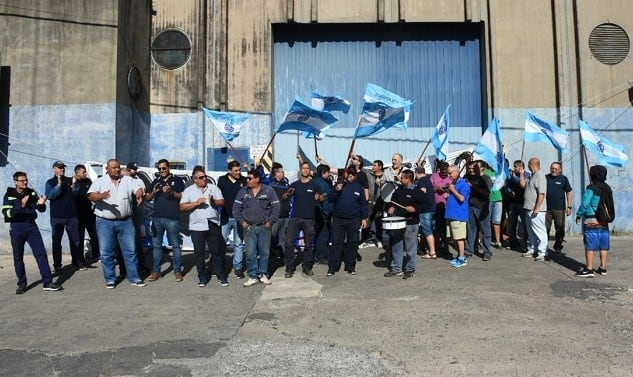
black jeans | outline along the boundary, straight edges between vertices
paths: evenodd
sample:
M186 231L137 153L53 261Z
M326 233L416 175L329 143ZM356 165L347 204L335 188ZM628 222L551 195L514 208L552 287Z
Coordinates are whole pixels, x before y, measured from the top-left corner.
M294 242L300 230L303 230L304 240L304 250L300 255L302 262L303 268L308 269L312 269L314 262L314 248L315 226L315 219L290 218L288 223L285 241L284 258L286 268L294 269Z
M328 260L329 268L335 271L339 270L341 266L341 257L344 256L345 266L346 271L355 271L356 255L358 249L359 235L359 231L361 224L360 218L345 219L336 217L334 217L332 222L333 236L332 252ZM344 246L345 240L346 241L345 248Z
M207 282L209 278L205 262L205 246L209 247L212 257L212 263L213 269L211 273L215 272L216 275L221 282L227 279L227 274L224 267L226 250L224 240L222 236L220 226L213 223L209 222L209 231L198 231L190 230L194 251L194 255L197 272L199 280L203 282Z
M315 227L316 227L315 257L316 261L325 260L329 258L331 248L329 243L331 238L331 216L325 216L321 215L320 217L316 219Z

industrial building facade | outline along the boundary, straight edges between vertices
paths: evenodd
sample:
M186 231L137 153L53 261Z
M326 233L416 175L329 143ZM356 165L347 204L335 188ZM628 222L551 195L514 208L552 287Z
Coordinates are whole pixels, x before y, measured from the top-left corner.
M539 156L546 169L552 161L561 161L578 199L588 181L577 122L583 118L603 136L632 147L630 83L632 68L629 37L633 32L632 5L626 0L537 0L531 1L487 0L234 0L76 1L50 2L1 0L0 5L0 63L2 70L0 101L6 97L1 127L8 161L1 168L5 189L16 169L28 171L34 186L42 190L54 159L75 163L114 157L148 166L163 157L191 168L199 163L212 170L225 170L227 159L259 157L295 97L309 102L310 91L341 95L352 102L352 107L318 143L318 153L337 166L343 164L359 115L366 84L372 82L415 102L407 130L394 129L356 142L355 151L370 161L378 158L388 162L393 152L401 152L409 161L418 157L447 105L451 105L449 140L452 150L473 148L493 116L500 121L509 160ZM546 143L522 144L526 109L559 125L570 133L569 153L560 153ZM624 199L631 193L631 167L609 169L608 182L613 185L619 215L614 224L615 231L633 231L630 203ZM201 111L201 106L222 111L249 112L249 119L230 149ZM275 135L272 150L274 158L293 170L298 145L307 158L314 160L314 143L289 131ZM570 221L570 232L579 231ZM596 163L595 157L588 155L589 163Z

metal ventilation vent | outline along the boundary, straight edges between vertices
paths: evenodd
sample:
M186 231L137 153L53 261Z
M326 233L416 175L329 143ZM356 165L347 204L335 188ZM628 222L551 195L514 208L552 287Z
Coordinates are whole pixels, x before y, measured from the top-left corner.
M614 65L620 63L627 57L630 50L630 41L626 32L618 25L611 23L604 23L594 28L589 37L589 47L592 54L597 60L606 65Z
M154 40L150 48L153 59L161 67L168 70L174 70L183 66L188 62L191 55L191 42L188 36L183 31L176 29L166 29L158 34Z

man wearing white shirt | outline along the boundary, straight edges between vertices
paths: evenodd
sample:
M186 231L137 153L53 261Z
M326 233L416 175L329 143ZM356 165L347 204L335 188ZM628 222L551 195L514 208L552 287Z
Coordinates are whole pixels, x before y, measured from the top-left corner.
M107 174L97 179L88 190L88 198L95 203L94 210L96 217L96 226L100 247L101 262L106 283L106 288L111 289L115 288L116 277L115 266L115 242L118 241L120 246L126 268L128 281L134 286L144 287L145 283L139 276L137 268L137 258L135 250L135 228L132 220L133 200L138 204L142 203L144 192L143 182L121 174L121 169L119 161L115 159L110 159L107 164L106 169Z
M224 267L225 251L225 244L221 233L220 220L217 208L225 206L225 202L221 190L215 185L207 182L207 177L203 166L195 166L192 173L194 184L184 190L180 202L180 209L184 212L189 212L189 228L194 249L195 262L199 280L198 287L205 287L209 279L205 263L205 245L209 248L212 254L213 268L221 286L225 287L229 285Z

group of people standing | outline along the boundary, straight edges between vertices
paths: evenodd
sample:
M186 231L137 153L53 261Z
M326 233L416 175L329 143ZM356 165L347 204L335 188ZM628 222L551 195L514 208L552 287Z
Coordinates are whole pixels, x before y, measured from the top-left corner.
M515 161L510 176L502 185L494 185L496 174L482 161L468 162L466 175L459 167L440 160L430 176L421 165L412 170L404 166L402 154L395 153L387 169L381 160L374 160L370 170L363 169L362 156L352 155L346 167L337 169L318 157L319 166L313 171L309 163L300 160L298 180L291 183L286 180L282 164L274 163L269 176L259 167L250 169L244 177L238 161L229 161L227 173L219 178L217 185L210 182L202 165L193 168L191 186L170 172L169 161L163 159L157 162L158 175L147 187L137 175L138 166L131 162L123 173L119 160L112 159L107 162L105 175L91 182L83 165L77 165L73 177L65 177L66 164L59 160L53 164L54 177L46 182L45 194L40 196L29 187L26 172L16 172L13 177L15 186L7 189L2 211L10 230L19 295L28 290L23 258L25 242L31 247L41 274L44 290L55 291L62 289L52 278L62 270L61 241L65 230L68 236L72 267L81 272L88 267L82 248L86 231L90 237L92 257L100 259L107 289L115 288L117 283L116 264L132 286L145 287L144 276L151 282L163 278L163 239L165 235L172 250L172 268L175 282L183 282L180 218L182 213L188 214L188 230L193 244L198 286L206 287L213 272L222 287L230 285L224 263L229 239L233 244L232 269L236 278L247 278L242 285L270 284L270 254L283 257L286 278L292 278L300 264L303 275L312 276L314 263L328 264L327 276L334 276L344 265L344 272L355 275L359 244L373 243L386 251L391 266L384 276L408 279L415 276L418 253L424 259L436 259L442 252L455 268L466 267L468 259L477 253L487 262L493 257L493 248L515 249L538 261L562 255L566 218L572 214L573 191L559 161L550 164L550 174L543 174L539 158L530 158L527 170L521 160ZM593 252L600 252L599 274L605 275L609 240L608 225L595 220L596 206L606 184L606 168L598 165L590 169L592 182L585 192L576 214L585 231L586 266L577 276L593 277ZM145 218L142 203L152 201L151 228L153 249L151 270L145 268L144 248L139 240ZM50 204L53 264L51 272L42 238L35 221L38 212L45 212L47 200ZM555 228L553 251L548 251L548 235L552 222ZM212 268L207 268L206 253L211 252ZM502 231L503 214L508 218L506 232ZM453 258L448 249L451 243L458 254ZM296 241L302 233L303 245L299 247ZM387 226L393 220L397 227Z

